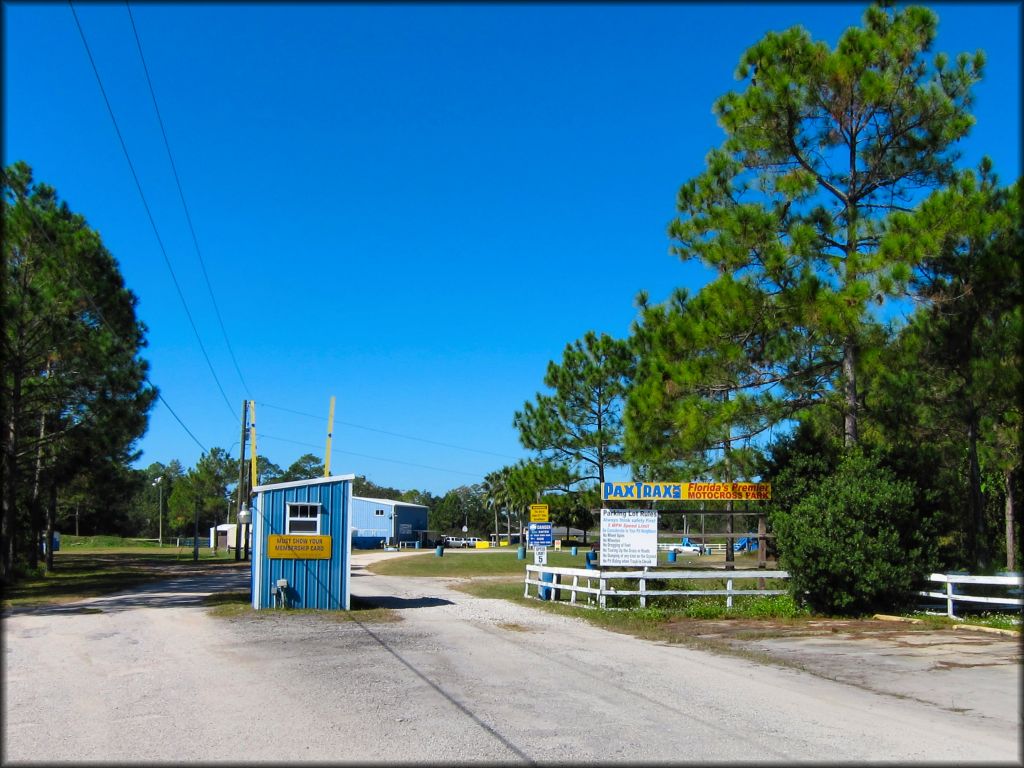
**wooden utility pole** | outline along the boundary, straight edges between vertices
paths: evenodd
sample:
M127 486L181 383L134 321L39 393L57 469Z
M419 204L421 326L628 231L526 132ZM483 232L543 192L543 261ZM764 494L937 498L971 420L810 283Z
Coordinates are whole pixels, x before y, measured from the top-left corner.
M199 556L198 532L199 512L199 502L197 499L194 503L194 525L193 548L193 560L198 562Z
M247 426L248 400L243 400L242 407L239 464L239 478L237 490L238 502L238 513L243 508L246 496L245 492L246 472L245 461ZM241 559L241 526L237 512L236 514L235 557L236 562Z

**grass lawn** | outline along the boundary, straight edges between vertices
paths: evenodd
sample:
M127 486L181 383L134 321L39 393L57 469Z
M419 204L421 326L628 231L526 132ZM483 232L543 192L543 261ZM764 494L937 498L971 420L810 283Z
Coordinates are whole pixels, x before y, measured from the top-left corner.
M160 547L154 542L143 543L111 537L62 537L61 549L54 553L54 570L48 573L31 574L5 586L2 607L56 604L113 593L141 584L173 577L175 571L185 571L195 566L192 548ZM234 566L234 554L201 547L199 551L199 566Z
M445 549L443 557L437 557L433 551L414 556L400 556L390 560L382 560L368 566L368 570L385 575L437 577L461 577L513 575L523 578L526 564L533 564L533 551L527 551L525 560L518 560L515 548L473 550ZM569 549L558 550L548 549L547 562L549 566L585 568L585 554L589 549L580 547L575 558ZM724 556L680 556L674 565L679 568L692 569L701 569L724 562ZM737 567L750 567L756 564L756 555L736 555ZM659 556L659 565L668 565L667 553L661 552Z

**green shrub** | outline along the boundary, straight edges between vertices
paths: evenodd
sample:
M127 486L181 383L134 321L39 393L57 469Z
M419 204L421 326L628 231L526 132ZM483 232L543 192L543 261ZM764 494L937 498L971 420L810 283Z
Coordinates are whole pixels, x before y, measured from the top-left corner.
M914 484L898 479L874 459L854 450L842 459L834 473L819 480L800 501L787 510L778 510L773 518L782 567L790 572L789 590L796 600L807 605L816 612L831 615L856 615L901 607L910 599L910 591L928 571L932 558L927 546L927 524L917 512Z

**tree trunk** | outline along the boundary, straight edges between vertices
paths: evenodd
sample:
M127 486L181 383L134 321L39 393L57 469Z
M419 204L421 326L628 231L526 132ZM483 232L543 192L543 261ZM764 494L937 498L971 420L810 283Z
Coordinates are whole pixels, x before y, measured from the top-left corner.
M725 569L731 570L735 568L734 538L730 535L734 532L734 527L733 502L728 500L727 507L729 513L726 517L726 536Z
M971 409L968 418L969 495L969 503L971 518L969 525L971 533L969 540L972 544L971 555L973 561L979 570L984 571L989 565L989 549L987 545L984 514L984 499L981 488L981 475L977 449L978 437L978 415L976 409Z
M45 563L47 572L53 572L53 550L54 528L56 515L57 501L57 487L56 480L51 478L49 484L49 496L46 508L45 541L47 542L46 549Z
M1004 472L1005 495L1005 520L1006 552L1006 564L1007 570L1012 572L1016 570L1016 533L1013 491L1014 471L1011 469Z
M852 339L848 339L844 344L842 366L844 401L844 445L848 448L858 444L857 410L858 409L856 380L856 347Z
M19 437L17 426L17 415L20 407L21 389L20 362L16 361L12 364L12 386L5 421L5 436L2 459L3 497L2 501L3 507L2 523L0 523L0 541L2 545L0 556L0 580L6 581L12 576L15 553L16 531L16 506L19 475L17 459L17 448Z
M29 503L31 528L34 545L29 553L29 567L34 570L38 565L38 556L41 546L45 546L45 541L42 537L44 527L40 510L42 506L41 498L41 482L42 478L44 449L43 444L46 434L46 418L45 413L40 416L39 427L39 440L36 451L36 457L31 498ZM52 370L47 364L47 375Z

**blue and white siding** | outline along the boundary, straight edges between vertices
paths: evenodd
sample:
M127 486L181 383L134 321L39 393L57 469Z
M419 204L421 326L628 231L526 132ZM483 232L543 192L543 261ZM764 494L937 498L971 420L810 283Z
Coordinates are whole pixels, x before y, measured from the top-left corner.
M350 606L350 560L352 525L352 484L354 474L261 486L253 489L256 496L253 512L253 537L252 604L254 609L274 608L274 598L271 591L278 579L288 579L289 606L299 608L347 610ZM320 503L320 535L331 535L331 557L327 559L272 559L267 556L269 535L286 533L286 506L288 502Z
M388 540L396 544L403 541L413 542L419 539L420 532L427 529L427 507L403 501L362 497L352 497L352 526L353 544L358 548L377 548Z

